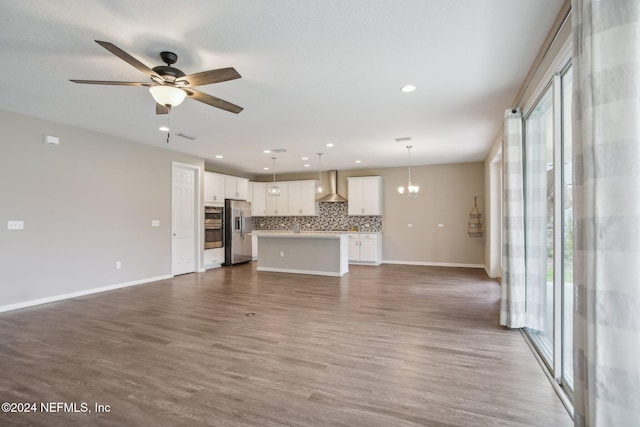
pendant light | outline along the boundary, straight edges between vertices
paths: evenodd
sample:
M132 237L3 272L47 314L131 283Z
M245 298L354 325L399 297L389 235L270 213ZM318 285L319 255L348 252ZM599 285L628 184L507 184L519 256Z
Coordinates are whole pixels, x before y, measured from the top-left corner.
M276 157L272 157L273 163L273 184L268 188L267 192L269 196L280 196L280 188L276 185L275 170L275 165Z
M318 157L318 182L315 187L315 192L316 196L322 196L324 193L324 187L322 186L321 167L321 157L324 153L317 153Z
M405 198L417 198L419 190L419 186L412 184L411 179L411 162L410 151L412 147L411 145L405 146L408 150L408 155L409 159L408 166L408 183L406 189L402 186L398 187L398 191L399 195Z

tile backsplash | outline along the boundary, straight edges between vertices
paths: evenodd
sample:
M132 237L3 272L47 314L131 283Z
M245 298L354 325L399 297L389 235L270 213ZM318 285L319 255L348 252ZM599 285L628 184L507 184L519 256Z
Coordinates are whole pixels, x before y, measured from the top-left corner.
M347 202L325 202L319 204L318 216L282 216L252 217L252 225L254 230L292 230L298 223L302 231L348 231L355 227L360 231L366 231L377 232L382 231L382 216L348 216L348 206Z

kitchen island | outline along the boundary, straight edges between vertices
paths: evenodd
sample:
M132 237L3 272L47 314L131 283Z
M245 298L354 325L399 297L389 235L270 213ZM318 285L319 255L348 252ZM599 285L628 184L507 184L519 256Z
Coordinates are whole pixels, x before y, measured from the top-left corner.
M257 271L265 271L332 276L342 276L348 272L348 235L340 232L303 232L297 233L285 231L253 231L257 236L258 250L259 251Z

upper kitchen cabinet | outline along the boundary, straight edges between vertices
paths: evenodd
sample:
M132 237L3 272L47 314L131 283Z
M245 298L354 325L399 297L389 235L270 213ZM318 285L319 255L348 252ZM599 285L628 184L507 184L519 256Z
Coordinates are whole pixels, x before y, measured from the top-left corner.
M276 182L276 184L280 189L280 195L276 196L266 195L266 216L277 216L288 215L288 187L287 183L283 182ZM267 188L273 184L271 183L267 183Z
M228 199L233 199L246 200L248 191L248 179L238 177L226 176L225 179L225 197Z
M225 177L224 175L208 172L204 172L204 204L223 204L225 197Z
M252 182L251 189L252 193L251 202L251 208L252 216L266 216L266 183L262 182Z
M353 216L373 216L382 215L382 177L378 176L371 176L367 177L348 177L348 215Z
M315 188L317 181L311 180L306 180L304 181L291 181L287 183L288 189L288 211L289 215L312 216L317 214L317 204L315 200Z

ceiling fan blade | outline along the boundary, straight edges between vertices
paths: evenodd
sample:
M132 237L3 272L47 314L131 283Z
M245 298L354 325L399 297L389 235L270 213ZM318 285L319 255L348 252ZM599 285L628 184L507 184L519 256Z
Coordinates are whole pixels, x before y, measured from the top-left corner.
M94 40L101 46L109 51L113 54L131 65L149 77L157 75L153 70L129 54L113 44L109 42Z
M71 79L70 81L75 83L86 84L112 85L135 86L145 86L149 87L153 84L144 82L132 82L110 81L86 80L81 80Z
M160 104L156 103L156 113L157 115L168 114L170 110L168 107Z
M185 91L189 97L196 100L215 107L237 114L241 112L243 108L228 102L216 97L189 88L189 89Z
M176 80L181 81L187 81L189 86L198 86L205 85L241 78L241 76L233 67L226 68L206 71L205 71L185 76Z

